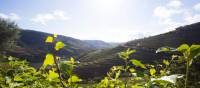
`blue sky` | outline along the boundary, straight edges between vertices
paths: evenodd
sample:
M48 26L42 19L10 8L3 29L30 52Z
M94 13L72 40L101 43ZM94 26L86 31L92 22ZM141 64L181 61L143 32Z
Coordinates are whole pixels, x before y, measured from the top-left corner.
M200 21L200 0L0 0L0 17L12 20L16 22L20 27L24 29L28 29L40 31L60 34L84 40L101 40L109 42L124 42L135 39L145 37L162 33L173 30L177 27L193 23Z

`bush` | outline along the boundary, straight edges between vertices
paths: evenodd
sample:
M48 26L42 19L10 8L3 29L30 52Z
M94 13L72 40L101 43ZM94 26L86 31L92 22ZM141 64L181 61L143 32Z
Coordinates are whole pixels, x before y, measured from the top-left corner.
M14 40L18 38L19 28L14 22L4 19L0 18L0 51L4 51L3 50L11 48L14 44L15 43Z

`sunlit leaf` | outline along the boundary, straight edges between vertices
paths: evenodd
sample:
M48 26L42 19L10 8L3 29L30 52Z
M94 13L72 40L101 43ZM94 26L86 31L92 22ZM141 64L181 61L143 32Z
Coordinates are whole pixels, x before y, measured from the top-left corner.
M120 75L121 71L119 70L115 75L115 79L118 79Z
M52 43L53 41L53 37L49 36L48 36L45 41L47 43Z
M55 47L54 47L56 51L57 51L64 47L66 45L62 42L60 41L56 43Z
M9 56L8 59L10 61L15 60L15 58L11 56Z
M176 49L169 47L160 47L162 48L158 48L156 51L156 53L163 52L167 52L174 51Z
M128 59L131 54L136 52L136 50L131 50L129 47L129 49L123 52L121 52L119 53L119 57L123 59Z
M163 62L165 65L169 65L169 61L167 60L163 60Z
M54 63L54 58L52 54L47 54L43 64L44 68L45 67L48 65L53 65Z
M139 61L135 59L131 59L133 60L129 60L133 63L132 64L138 67L140 67L146 69L145 65L143 64Z
M15 77L14 75L14 81L23 81L23 80L20 76L16 75Z
M69 84L70 83L72 83L70 82L74 83L82 81L80 78L74 75L72 76L68 79Z
M134 68L130 68L129 71L132 73L136 71Z
M177 51L184 52L190 48L189 45L185 44L183 44L177 48Z
M150 69L150 73L153 77L154 76L156 72L157 71L153 68Z
M57 34L52 35L55 37L53 38L57 38Z
M51 70L49 70L48 79L50 81L51 81L58 78L59 77L58 73L55 72Z
M200 56L200 45L192 45L190 48L190 56L188 57L192 58L196 58Z

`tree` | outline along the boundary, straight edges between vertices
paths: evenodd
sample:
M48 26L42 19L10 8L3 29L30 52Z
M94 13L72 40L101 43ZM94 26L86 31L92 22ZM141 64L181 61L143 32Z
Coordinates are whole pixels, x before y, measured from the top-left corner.
M11 21L6 19L0 18L0 52L4 51L2 50L10 49L12 45L13 46L15 44L14 41L15 40L18 38L19 28L15 23L16 22Z

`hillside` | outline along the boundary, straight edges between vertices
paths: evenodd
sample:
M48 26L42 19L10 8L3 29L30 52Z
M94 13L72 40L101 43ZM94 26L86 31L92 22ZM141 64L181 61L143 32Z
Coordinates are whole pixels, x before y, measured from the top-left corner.
M112 48L118 45L115 43L109 43L99 40L83 40L83 41L92 46L97 48L98 49Z
M49 45L44 42L47 36L51 36L52 34L41 32L30 30L21 30L19 36L20 34L20 36L17 42L17 47L12 47L14 48L10 51L8 51L8 55L10 55L21 58L26 59L30 62L35 66L36 66L36 64L43 62L44 57L47 52L51 52L51 47L49 47ZM66 45L67 46L56 54L58 55L65 58L72 57L76 57L82 54L83 53L90 52L88 51L99 49L100 47L92 44L88 44L88 43L82 40L77 39L70 37L59 35L56 41L63 41ZM105 42L102 43L106 44L104 46L109 45ZM106 46L108 47L110 47L110 46ZM92 43L92 40L91 41Z
M145 63L152 63L156 61L154 60L158 61L163 58L168 58L163 56L162 54L156 54L155 52L158 48L163 46L176 47L184 43L191 45L192 44L200 44L200 23L196 23L194 24L188 25L177 28L176 29L176 30L166 33L142 39L135 40L128 42L124 44L111 49L107 49L99 51L89 53L86 55L81 57L80 60L82 64L76 69L76 71L81 77L85 78L105 75L111 66L115 65L122 64L121 60L119 59L118 58L117 53L118 53L125 50L129 48L137 50L137 52L133 55L130 57L136 59L140 60Z

